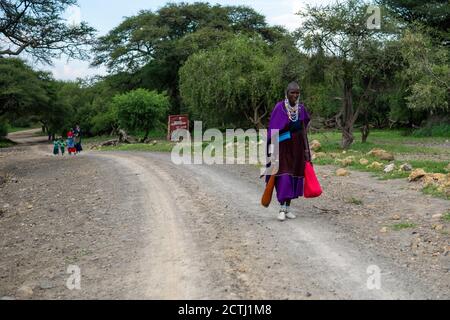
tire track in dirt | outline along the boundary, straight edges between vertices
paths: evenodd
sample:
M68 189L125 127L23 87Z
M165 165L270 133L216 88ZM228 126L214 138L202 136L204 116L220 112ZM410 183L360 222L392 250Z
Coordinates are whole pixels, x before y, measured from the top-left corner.
M220 287L226 287L228 296L242 298L302 298L309 297L323 299L333 298L356 299L391 299L422 298L431 295L416 278L405 274L389 261L374 251L352 244L343 232L324 219L312 216L300 217L296 220L280 223L259 204L259 198L262 192L262 184L251 184L230 174L216 166L177 166L170 162L170 154L129 153L106 153L101 156L117 158L122 165L133 166L137 164L148 171L141 181L151 187L149 191L158 189L165 195L150 197L149 202L154 209L161 204L162 211L167 210L169 215L179 213L180 223L170 224L160 227L173 230L174 237L165 244L170 248L176 243L186 248L192 245L198 248L198 256L204 258L204 263L212 273L211 279L218 280L220 273L227 279L216 283L215 292L220 291ZM382 270L382 289L372 291L367 287L368 269L373 264ZM183 214L179 209L187 195L190 199L190 209ZM296 210L314 210L310 204L302 203ZM177 233L189 234L191 228L193 232L189 240L178 238ZM208 257L204 255L207 245L211 251ZM170 198L171 194L184 195L179 198ZM179 269L181 274L187 270ZM189 261L184 258L180 261Z
M181 194L176 185L164 172L146 163L142 163L138 157L118 155L96 155L96 157L108 157L116 162L120 166L126 168L136 176L142 187L144 209L147 213L148 221L142 222L151 225L151 231L148 235L148 257L141 262L143 271L148 275L146 298L153 299L201 299L206 298L215 291L210 288L203 288L202 284L209 284L205 280L208 276L205 268L200 261L195 261L198 255L188 232L184 229L179 215L187 209L181 207L180 203L174 200Z

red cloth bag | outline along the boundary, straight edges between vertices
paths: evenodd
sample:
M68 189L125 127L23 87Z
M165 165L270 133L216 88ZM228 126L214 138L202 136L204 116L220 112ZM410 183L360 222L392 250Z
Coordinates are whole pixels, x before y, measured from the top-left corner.
M304 197L307 198L311 198L318 197L322 194L322 190L318 180L315 173L314 169L312 165L309 161L305 161L304 180Z

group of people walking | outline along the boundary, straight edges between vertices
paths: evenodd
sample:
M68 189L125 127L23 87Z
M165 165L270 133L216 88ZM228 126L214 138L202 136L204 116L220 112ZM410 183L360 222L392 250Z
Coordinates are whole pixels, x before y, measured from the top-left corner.
M57 156L60 152L64 156L66 146L69 154L70 155L79 153L83 150L81 144L81 130L79 125L76 125L75 129L70 129L67 134L67 138L65 141L63 137L53 140L53 154Z

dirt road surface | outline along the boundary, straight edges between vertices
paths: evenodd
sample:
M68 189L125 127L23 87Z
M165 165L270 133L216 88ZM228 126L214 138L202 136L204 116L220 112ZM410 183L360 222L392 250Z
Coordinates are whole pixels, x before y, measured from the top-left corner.
M437 215L450 210L449 201L424 195L414 185L402 180L378 181L367 173L354 172L348 177L336 177L332 166L316 166L316 171L325 192L320 198L294 200L292 208L298 219L281 222L276 220L278 207L275 200L267 210L259 204L264 185L255 166L247 165L199 165L181 166L173 164L168 153L111 152L87 151L75 156L51 156L51 145L46 144L32 132L13 134L10 138L20 143L17 147L0 150L0 258L0 298L7 299L450 299L450 225ZM391 226L406 222L414 223L414 227L396 231ZM74 288L73 267L80 271L80 288Z

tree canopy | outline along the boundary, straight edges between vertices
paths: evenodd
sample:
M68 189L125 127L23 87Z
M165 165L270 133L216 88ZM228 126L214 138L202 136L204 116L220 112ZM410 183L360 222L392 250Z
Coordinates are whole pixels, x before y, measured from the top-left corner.
M129 130L143 130L145 134L143 140L147 139L150 130L154 129L161 125L161 123L169 107L169 102L167 98L164 94L159 94L154 91L150 91L143 89L137 89L124 94L118 95L113 98L112 105L116 112L119 123L122 128Z
M68 25L63 18L63 14L68 7L78 4L76 0L0 0L0 57L5 56L17 56L24 52L26 52L37 60L43 62L51 64L51 59L64 54L72 58L86 59L88 55L88 45L92 44L94 37L94 29L83 22L78 25Z
M145 72L146 82L157 82L168 91L175 112L179 112L180 102L178 85L179 81L178 74L179 69L189 56L203 49L211 49L230 38L236 33L249 35L273 43L287 36L287 31L280 27L272 27L267 24L264 17L251 8L243 6L229 6L211 5L207 3L181 4L170 3L155 12L149 11L142 11L135 16L129 17L105 36L99 38L93 50L95 55L93 65L105 64L112 73L124 71L143 74L139 71L143 68L150 72Z

